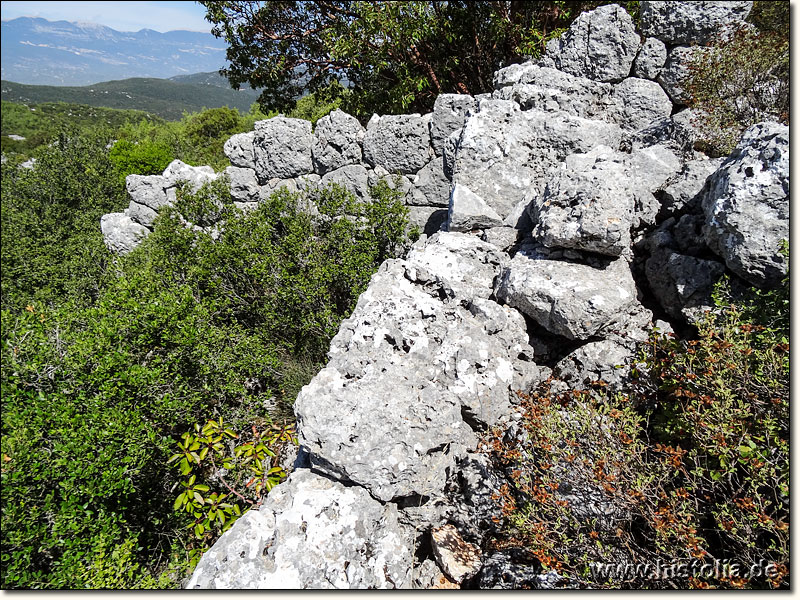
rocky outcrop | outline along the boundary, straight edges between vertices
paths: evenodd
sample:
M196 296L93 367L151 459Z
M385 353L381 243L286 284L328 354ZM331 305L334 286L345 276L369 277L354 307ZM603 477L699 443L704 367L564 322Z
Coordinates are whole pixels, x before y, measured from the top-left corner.
M398 522L398 510L394 505L377 502L362 487L347 486L304 469L293 472L287 481L273 491L260 509L247 511L204 557L184 587L211 589L299 588L376 589L411 587L413 562L413 530Z
M111 251L120 254L127 254L132 251L149 232L147 228L139 223L134 221L128 214L120 213L105 214L101 219L101 230L106 244Z
M374 167L382 167L391 173L412 174L423 168L431 159L429 124L430 116L410 115L390 115L382 117L375 115L369 121L364 139L364 160Z
M263 184L273 178L286 179L308 174L313 171L312 160L312 130L310 122L300 119L292 119L280 116L270 119L256 122L253 144L254 148L255 168L259 181Z
M690 2L669 0L667 1L643 1L640 8L641 28L643 34L657 38L669 45L703 44L709 41L725 26L744 21L752 8L753 2L728 0L722 1L704 1Z
M762 286L774 284L786 274L786 263L779 251L781 240L789 240L789 126L772 123L761 123L752 126L745 132L734 151L709 179L702 200L702 206L705 216L704 235L706 242L713 251L724 259L728 268L752 284Z
M573 23L565 34L547 44L546 56L553 61L556 68L565 72L595 80L609 82L619 81L628 76L641 44L632 19L624 9L617 5L610 4L580 15Z
M315 128L312 149L312 155L315 172L321 175L348 165L355 165L361 163L362 157L362 147L365 131L356 118L338 109L319 119Z
M728 159L710 159L694 149L697 133L683 88L692 43L703 43L710 29L741 20L750 2L642 3L643 37L623 9L611 4L581 15L561 38L550 43L544 58L498 70L491 96L441 95L429 115L373 116L365 128L341 110L319 120L315 131L304 121L279 117L257 123L254 132L233 136L224 146L232 165L225 172L237 207L251 208L281 186L293 191L336 182L364 199L381 179L402 193L412 219L426 234L401 257L384 262L330 344L328 364L302 389L294 405L301 451L293 474L257 508L247 513L202 557L187 588L356 588L473 587L550 589L572 585L515 552L492 549L487 541L505 519L496 500L508 482L481 451L480 434L493 427L513 438L520 430L516 391L528 392L552 376L553 389L582 389L601 378L613 389L623 389L651 327L677 332L698 321L710 306L713 286L723 274L769 287L786 272L777 246L788 234L788 127L765 123L751 127ZM128 214L106 215L101 223L106 243L117 252L129 252L148 231L160 210L174 202L177 179L186 178L194 187L217 176L211 170L173 163L162 176L130 176ZM563 495L578 516L610 528L625 513L562 465Z

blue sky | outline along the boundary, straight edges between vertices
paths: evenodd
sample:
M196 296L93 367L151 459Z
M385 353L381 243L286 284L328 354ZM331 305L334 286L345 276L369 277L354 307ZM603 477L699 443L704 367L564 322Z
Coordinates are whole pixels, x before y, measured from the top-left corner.
M162 32L181 29L185 30L209 32L212 26L204 20L205 8L196 2L189 1L18 1L3 0L0 4L2 8L1 20L10 20L21 16L38 17L53 21L61 20L99 23L119 31L136 31L146 28Z

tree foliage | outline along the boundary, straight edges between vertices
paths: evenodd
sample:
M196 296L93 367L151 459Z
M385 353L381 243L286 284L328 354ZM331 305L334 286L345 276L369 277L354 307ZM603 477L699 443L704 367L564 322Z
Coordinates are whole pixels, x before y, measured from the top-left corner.
M376 2L333 0L311 2L282 0L273 2L243 1L203 2L215 35L227 40L230 66L222 71L236 88L244 84L264 89L260 99L263 108L288 110L305 91L321 91L337 80L349 86L351 93L344 108L355 115L429 110L440 93L476 94L492 90L492 75L499 67L542 52L547 40L563 31L580 12L603 2L561 1L444 1Z

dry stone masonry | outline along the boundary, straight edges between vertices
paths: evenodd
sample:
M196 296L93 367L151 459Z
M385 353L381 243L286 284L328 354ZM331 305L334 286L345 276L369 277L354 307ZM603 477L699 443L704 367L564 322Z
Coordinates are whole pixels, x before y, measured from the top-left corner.
M513 552L487 552L486 542L503 518L493 498L505 480L478 450L480 434L489 427L511 428L520 417L514 397L552 376L574 389L600 378L623 387L637 348L653 327L681 329L703 317L715 282L724 274L761 286L775 285L787 268L777 248L788 237L789 127L763 122L748 129L729 158L714 160L695 150L691 111L684 108L687 60L720 29L742 23L752 2L641 2L641 33L623 8L611 4L581 15L539 60L506 67L495 73L493 93L479 96L440 95L431 114L373 116L365 126L339 110L319 120L314 131L307 121L278 117L257 123L253 132L233 136L224 146L232 165L224 171L238 207L250 208L281 186L294 190L335 181L362 198L383 177L400 186L413 219L425 233L404 257L384 262L331 343L328 363L299 394L295 406L301 451L290 478L271 493L261 508L243 515L200 561L186 588L404 588L449 586L549 588L560 585L558 576L521 561ZM220 176L206 167L190 167L176 160L161 176L128 176L129 207L124 214L105 215L100 223L108 246L117 253L131 252L149 232L160 209L174 202L178 179L196 186ZM593 505L592 494L564 474L575 510L588 516L600 510L611 527L615 509Z

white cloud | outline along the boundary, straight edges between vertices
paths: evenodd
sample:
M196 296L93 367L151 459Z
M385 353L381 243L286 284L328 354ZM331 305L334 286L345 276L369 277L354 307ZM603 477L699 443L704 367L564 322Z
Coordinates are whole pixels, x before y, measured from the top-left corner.
M3 0L2 5L2 20L9 20L23 16L38 17L53 21L60 20L98 23L120 31L136 31L145 28L162 32L174 30L210 31L210 24L204 20L205 8L197 2L180 1L22 1Z

